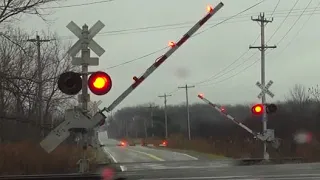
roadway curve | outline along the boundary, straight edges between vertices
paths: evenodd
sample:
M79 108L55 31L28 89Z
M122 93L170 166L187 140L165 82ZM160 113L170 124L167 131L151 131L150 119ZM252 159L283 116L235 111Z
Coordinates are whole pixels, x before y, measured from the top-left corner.
M120 167L122 171L132 171L150 169L172 169L191 168L214 167L225 167L230 165L230 162L224 161L208 162L198 161L199 157L195 157L184 153L174 152L169 150L150 148L138 145L134 146L130 146L122 147L116 145L120 142L113 139L109 139L106 132L99 132L99 135L98 135L100 143L105 145L103 149L106 153L115 163L122 164Z

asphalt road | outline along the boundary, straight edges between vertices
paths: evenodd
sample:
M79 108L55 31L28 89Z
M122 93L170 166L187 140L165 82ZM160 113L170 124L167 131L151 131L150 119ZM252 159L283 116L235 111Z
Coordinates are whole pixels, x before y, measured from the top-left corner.
M139 171L133 172L122 172L124 176L128 177L128 179L153 180L189 180L218 179L227 179L256 180L270 179L277 180L302 180L309 179L320 180L320 163L316 163L314 164L293 164L271 165L240 166L234 166L215 168L211 167L195 169L164 169L160 171L158 170Z
M123 171L133 171L151 169L185 169L192 168L215 167L225 167L230 165L231 161L200 161L198 157L193 156L183 153L170 151L170 150L159 149L144 147L139 145L133 146L127 146L123 147L116 144L120 143L116 140L108 138L106 132L99 132L99 139L100 143L105 145L104 150L109 157L116 163L121 164L120 168Z
M232 160L219 160L215 161L205 160L185 154L167 150L157 149L139 146L135 146L121 147L117 146L118 141L108 138L105 132L101 132L99 135L99 141L107 146L103 150L112 158L114 162L120 165L122 171L119 175L126 177L128 177L128 180L134 179L153 180L180 180L229 179L256 180L270 179L277 180L306 180L315 179L320 180L320 163L298 164L259 165L243 166L236 166Z

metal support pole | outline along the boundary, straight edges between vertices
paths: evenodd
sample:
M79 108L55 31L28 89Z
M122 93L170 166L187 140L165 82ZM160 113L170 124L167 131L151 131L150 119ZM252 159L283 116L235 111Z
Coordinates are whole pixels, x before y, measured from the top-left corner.
M169 97L173 95L169 95L165 94L161 96L157 96L161 98L163 97L164 99L164 107L165 121L165 137L167 140L168 136L168 132L167 117L167 97Z
M152 137L154 137L154 128L153 130L154 126L154 120L153 117L154 116L153 112L154 114L153 109L155 106L154 107L151 103L149 106L151 115L151 121L152 133Z
M88 64L82 64L82 100L81 98L82 108L84 112L87 112L88 110L88 104L89 100L88 89L88 83L87 85L88 77ZM81 53L81 57L83 61L84 62L88 62L90 58L90 51L88 47L89 41L88 36L89 34L88 27L86 24L82 26L82 35L83 39ZM87 167L87 160L86 156L88 143L88 139L87 132L83 132L82 134L83 144L83 159L80 164L81 164L80 167ZM89 169L81 168L81 173L85 173Z
M191 140L191 134L190 130L191 132L190 124L190 120L189 105L188 94L188 90L189 88L193 88L196 86L189 86L186 84L185 86L179 87L177 88L184 88L186 92L186 100L187 116L187 124L188 128L187 126L188 130L188 139Z
M41 43L43 42L47 42L51 41L48 39L44 39L42 40L39 35L36 35L36 39L29 39L26 41L32 42L36 42L37 50L37 67L38 85L38 92L37 90L38 101L37 114L39 118L39 122L41 134L41 137L44 137L44 130L43 123L44 125L43 114L43 82L42 77L43 69L41 61Z
M259 46L251 46L249 47L250 49L255 48L260 50L261 52L261 83L264 88L266 84L265 81L265 53L266 49L271 48L276 48L276 46L269 46L265 45L265 25L268 23L273 21L273 17L271 20L267 20L265 17L264 13L260 13L259 17L255 19L251 17L252 21L260 22L261 32L261 45ZM266 133L267 129L267 121L268 121L267 117L266 108L264 108L263 115L262 114L263 129L263 133ZM263 155L265 160L267 160L269 159L269 155L267 151L267 144L268 143L264 142ZM266 101L266 97L265 93L263 93L262 99L262 103L265 107Z

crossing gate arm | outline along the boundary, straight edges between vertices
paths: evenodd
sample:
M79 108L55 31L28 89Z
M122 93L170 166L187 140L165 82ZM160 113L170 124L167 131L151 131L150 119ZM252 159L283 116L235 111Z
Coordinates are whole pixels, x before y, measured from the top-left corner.
M129 94L133 92L133 90L137 87L164 62L193 35L196 31L200 29L200 27L206 23L213 15L221 9L224 5L221 1L219 4L212 9L210 9L208 13L201 19L185 34L184 34L182 38L163 55L161 56L138 78L135 76L132 78L134 79L134 83L121 94L109 107L105 107L102 111L106 111L109 112L111 111L125 99Z
M244 129L255 137L257 137L258 133L257 133L253 131L248 127L243 124L235 119L234 117L227 113L223 111L215 104L214 104L207 99L201 95L198 95L198 97L206 103L213 107L216 110L232 121L239 126Z

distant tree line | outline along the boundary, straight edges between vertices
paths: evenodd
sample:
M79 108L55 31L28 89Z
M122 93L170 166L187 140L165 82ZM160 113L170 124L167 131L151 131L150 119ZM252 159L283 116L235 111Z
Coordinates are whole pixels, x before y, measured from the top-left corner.
M292 144L293 135L298 131L305 130L313 134L315 139L319 137L320 123L320 93L318 86L307 88L297 83L289 92L284 101L275 103L278 107L277 112L268 116L268 128L275 129L276 136ZM148 104L144 104L133 107L126 107L115 112L108 128L108 132L111 137L120 138L125 136L142 138L152 136L152 135L163 138L165 134L164 121L164 111L163 107L154 107L152 114ZM204 103L190 104L190 112L191 134L192 138L224 140L233 140L244 141L248 139L253 139L252 135L226 118L216 111L210 106ZM186 105L172 105L167 107L168 117L168 132L169 136L178 134L182 134L187 138L187 126ZM239 105L223 105L226 111L238 120L242 122L247 126L257 132L262 132L262 126L261 118L251 114L251 105ZM153 129L152 127L153 120Z

